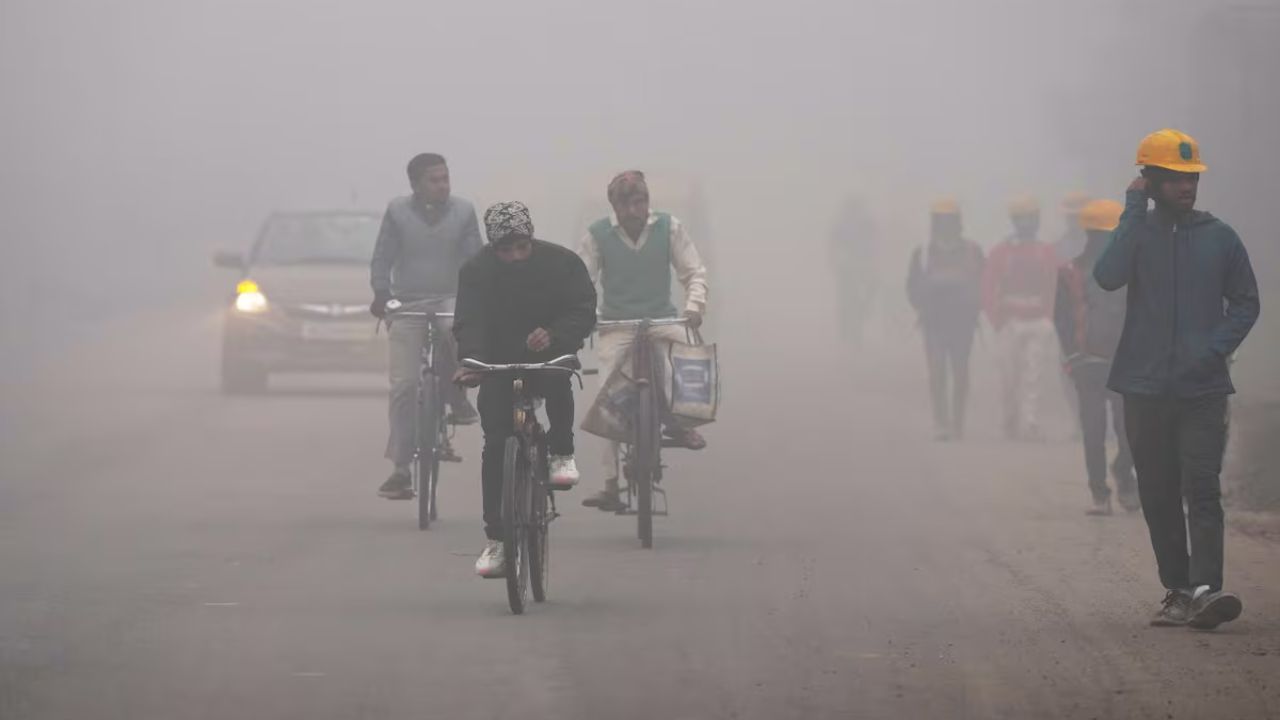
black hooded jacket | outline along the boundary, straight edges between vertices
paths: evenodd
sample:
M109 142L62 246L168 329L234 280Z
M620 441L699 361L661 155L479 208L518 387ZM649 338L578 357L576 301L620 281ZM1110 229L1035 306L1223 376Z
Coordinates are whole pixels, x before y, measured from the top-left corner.
M453 333L457 342L459 358L471 358L490 363L543 362L581 349L595 325L597 296L585 265L576 254L560 246L534 239L531 256L525 261L505 263L498 258L491 245L485 247L464 264L460 270ZM547 350L536 354L525 347L528 336L539 327L549 332L552 342Z

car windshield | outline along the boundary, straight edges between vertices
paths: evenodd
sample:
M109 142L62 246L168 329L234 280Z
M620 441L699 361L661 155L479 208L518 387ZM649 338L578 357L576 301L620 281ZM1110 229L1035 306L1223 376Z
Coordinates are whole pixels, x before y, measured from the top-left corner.
M278 216L269 220L255 248L253 263L259 265L283 265L321 263L362 264L370 262L379 229L378 217L350 214L335 215Z

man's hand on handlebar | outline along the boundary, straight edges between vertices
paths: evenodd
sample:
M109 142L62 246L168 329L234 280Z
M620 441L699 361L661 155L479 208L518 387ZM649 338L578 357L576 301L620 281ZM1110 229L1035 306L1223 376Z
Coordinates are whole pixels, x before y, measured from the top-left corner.
M465 368L458 368L455 372L452 379L455 384L465 387L476 387L483 381L483 374L469 370Z
M690 329L695 330L699 329L703 321L702 313L692 310L686 310L683 316L687 322L687 327Z
M542 328L538 328L529 335L526 342L527 348L534 352L542 352L551 346L551 337L548 331Z
M388 311L387 305L393 298L390 292L384 291L376 291L374 299L370 306L370 311L372 315L380 319L385 319Z

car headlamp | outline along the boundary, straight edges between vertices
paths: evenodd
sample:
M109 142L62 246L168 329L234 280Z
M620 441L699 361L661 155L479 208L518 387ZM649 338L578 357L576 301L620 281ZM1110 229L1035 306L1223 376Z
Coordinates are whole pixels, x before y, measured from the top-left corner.
M259 314L265 312L268 307L267 299L255 282L247 279L241 281L237 286L236 290L235 307L237 311L247 314Z

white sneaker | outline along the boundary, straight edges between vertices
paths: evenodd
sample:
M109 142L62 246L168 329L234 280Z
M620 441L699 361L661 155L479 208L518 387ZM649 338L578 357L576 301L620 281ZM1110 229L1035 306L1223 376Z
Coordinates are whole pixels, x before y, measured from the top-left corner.
M502 541L489 540L475 565L476 574L484 578L499 578L505 575L505 562Z
M550 469L550 486L556 490L567 490L572 488L581 480L574 456L569 456L553 456L549 457Z

